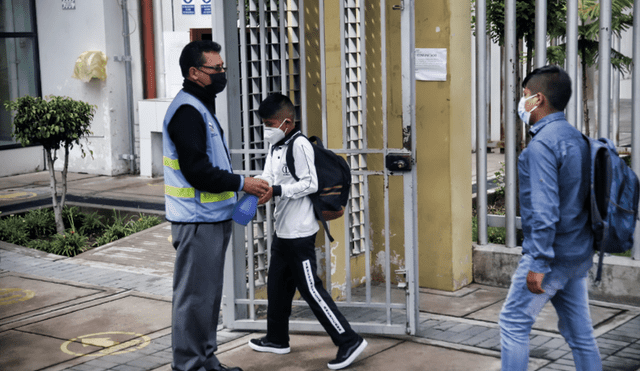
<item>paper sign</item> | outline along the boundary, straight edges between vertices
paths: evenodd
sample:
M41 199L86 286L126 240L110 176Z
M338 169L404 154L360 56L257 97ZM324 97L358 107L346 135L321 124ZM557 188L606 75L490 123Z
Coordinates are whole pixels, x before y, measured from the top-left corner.
M447 48L415 48L415 76L416 80L427 81L446 81L447 73Z

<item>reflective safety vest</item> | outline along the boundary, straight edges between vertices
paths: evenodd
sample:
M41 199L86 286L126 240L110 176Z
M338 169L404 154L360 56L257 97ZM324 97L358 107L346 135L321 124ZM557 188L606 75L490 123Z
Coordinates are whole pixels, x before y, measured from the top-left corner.
M201 113L209 134L206 139L207 153L212 166L232 172L231 163L228 149L224 141L221 130L216 118L212 115L203 103L192 95L181 90L170 105L165 116L163 124L163 161L165 188L165 197L166 217L168 221L190 223L223 221L231 219L233 209L237 199L236 192L211 193L198 190L188 183L181 171L175 146L167 131L168 125L178 108L183 105L189 105L195 108Z

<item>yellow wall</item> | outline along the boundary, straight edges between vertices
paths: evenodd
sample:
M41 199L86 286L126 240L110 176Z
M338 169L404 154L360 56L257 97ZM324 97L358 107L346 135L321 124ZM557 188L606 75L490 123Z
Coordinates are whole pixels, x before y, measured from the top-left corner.
M455 290L472 282L471 213L471 111L471 68L470 5L468 1L443 1L430 0L416 2L415 16L416 48L447 48L448 66L447 82L416 81L416 117L418 137L418 174L420 265L420 286L449 290Z

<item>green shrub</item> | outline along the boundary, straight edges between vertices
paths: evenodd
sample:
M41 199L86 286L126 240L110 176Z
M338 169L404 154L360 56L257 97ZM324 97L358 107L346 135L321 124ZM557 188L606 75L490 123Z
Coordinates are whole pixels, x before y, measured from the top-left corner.
M85 246L87 242L88 238L77 232L71 229L66 230L64 235L59 234L55 234L50 244L48 252L59 255L72 257L85 251Z
M495 227L487 226L487 237L488 243L496 244L500 244L504 245L506 242L506 229L503 227ZM472 216L472 241L477 242L478 240L478 229L477 216ZM523 238L523 233L521 230L517 230L516 235L516 243L518 246L522 246Z
M26 247L42 251L47 252L51 251L51 243L49 240L43 239L34 239L28 242L27 241Z
M26 227L30 232L30 239L36 239L49 236L55 232L55 221L54 214L52 209L38 209L27 212L24 216L24 222L26 223Z
M147 216L140 214L138 218L135 222L129 221L130 229L130 234L138 232L160 224L160 219L155 216Z
M75 206L66 206L62 211L62 215L65 227L65 229L71 228L76 225L81 226L83 223L84 216L81 212L79 208Z
M85 235L101 232L105 227L104 223L102 222L102 218L97 211L89 214L84 214L84 219L80 228L79 232Z
M29 232L27 228L27 225L21 217L13 215L11 215L0 220L0 240L19 245L24 245L29 239Z
M32 248L55 254L72 257L87 250L91 247L100 246L156 225L160 224L161 220L155 216L146 216L142 214L131 217L123 216L117 211L113 210L113 217L106 219L97 212L84 213L77 207L66 207L63 211L63 217L66 228L63 235L56 233L56 224L52 209L41 209L29 211L23 215L11 215L0 219L0 240L15 244Z
M154 216L145 216L141 214L136 222L132 219L128 221L114 210L113 222L107 226L103 234L96 239L95 246L103 245L114 241L120 238L122 238L156 225L160 223L160 219Z

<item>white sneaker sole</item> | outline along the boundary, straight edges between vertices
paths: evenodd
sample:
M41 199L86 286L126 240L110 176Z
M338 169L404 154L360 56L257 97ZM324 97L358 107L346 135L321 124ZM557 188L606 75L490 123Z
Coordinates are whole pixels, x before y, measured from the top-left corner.
M337 370L348 367L364 350L368 345L367 341L364 338L361 344L348 359L341 363L337 364L327 364L328 368L333 370Z
M290 347L285 348L281 348L263 347L255 344L250 341L249 340L248 344L253 350L261 352L267 352L277 354L286 354L290 353Z

